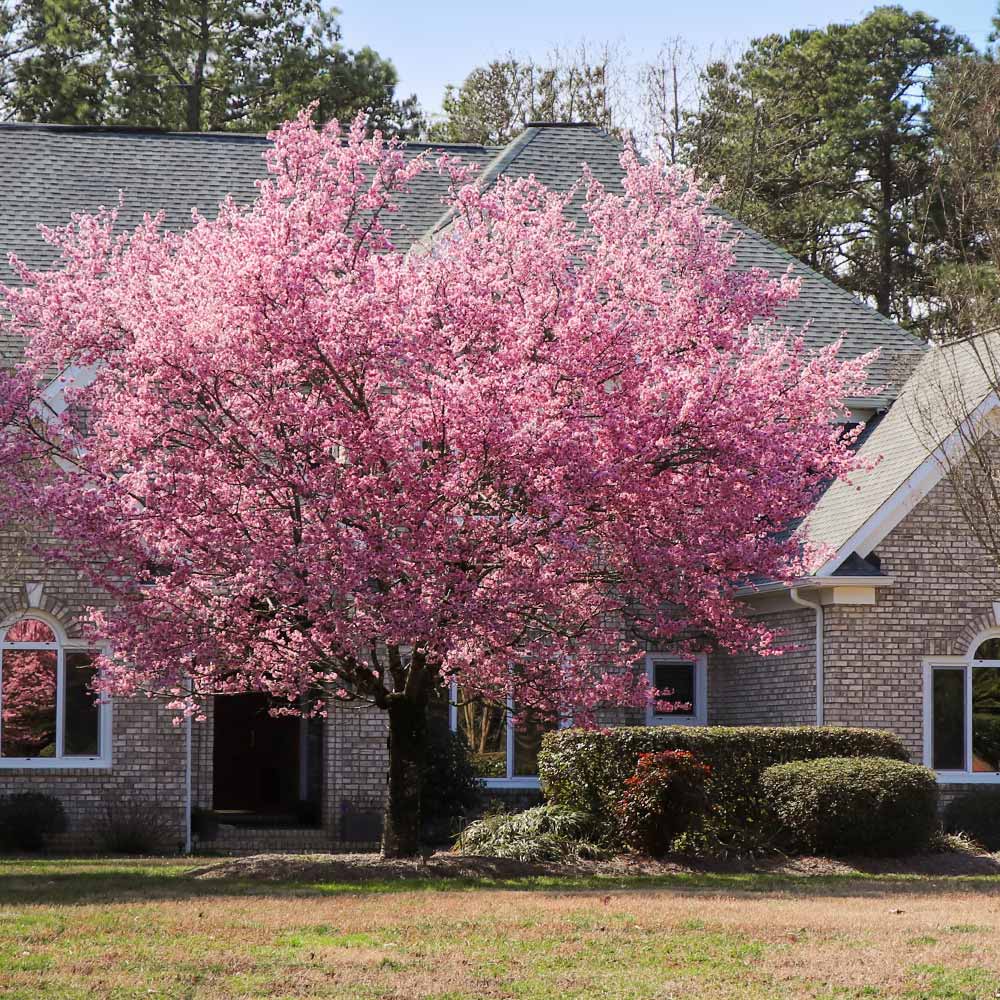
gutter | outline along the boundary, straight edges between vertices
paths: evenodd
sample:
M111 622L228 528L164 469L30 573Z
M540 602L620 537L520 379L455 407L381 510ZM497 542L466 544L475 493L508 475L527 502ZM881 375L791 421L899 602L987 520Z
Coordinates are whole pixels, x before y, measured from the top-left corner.
M896 580L890 576L855 576L824 574L804 577L789 583L770 581L756 585L750 584L735 588L734 593L736 597L749 597L759 594L779 593L784 591L805 588L813 589L821 587L871 587L875 588L893 586Z
M792 601L801 606L813 609L815 613L816 630L815 643L816 718L815 725L820 726L824 725L825 717L824 632L824 609L819 600L812 601L802 597L798 586L792 586L789 592Z

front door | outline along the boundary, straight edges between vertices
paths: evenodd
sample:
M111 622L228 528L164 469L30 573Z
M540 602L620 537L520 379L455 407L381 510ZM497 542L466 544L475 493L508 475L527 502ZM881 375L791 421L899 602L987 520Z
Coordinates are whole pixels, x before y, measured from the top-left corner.
M274 717L269 714L267 696L252 694L215 697L214 705L214 809L265 815L295 814L300 798L300 720L295 717Z

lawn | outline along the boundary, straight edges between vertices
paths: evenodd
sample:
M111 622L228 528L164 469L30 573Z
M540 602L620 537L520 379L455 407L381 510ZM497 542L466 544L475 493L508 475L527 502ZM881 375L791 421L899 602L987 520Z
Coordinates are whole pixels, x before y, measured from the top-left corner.
M452 1000L479 998L794 998L1000 998L1000 877L825 877L691 874L651 878L556 878L469 882L406 880L359 885L197 881L187 876L190 861L0 861L0 996L14 1000L97 998L390 998Z

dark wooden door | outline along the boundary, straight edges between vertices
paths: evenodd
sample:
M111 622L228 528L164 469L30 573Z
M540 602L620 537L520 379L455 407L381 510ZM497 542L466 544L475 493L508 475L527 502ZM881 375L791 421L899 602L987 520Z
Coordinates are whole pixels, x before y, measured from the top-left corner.
M217 696L214 703L214 809L265 814L289 814L295 811L299 796L299 767L300 719L293 717L271 717L265 695L250 695Z

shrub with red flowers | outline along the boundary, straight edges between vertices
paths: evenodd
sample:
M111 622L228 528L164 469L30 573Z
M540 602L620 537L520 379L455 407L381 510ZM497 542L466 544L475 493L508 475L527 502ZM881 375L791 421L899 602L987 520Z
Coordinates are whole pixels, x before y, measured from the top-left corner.
M631 849L658 857L668 852L676 837L685 832L696 818L705 812L707 807L706 785L712 769L697 760L691 752L680 750L640 754L634 774L625 781L625 788L618 805L620 829L624 841Z

